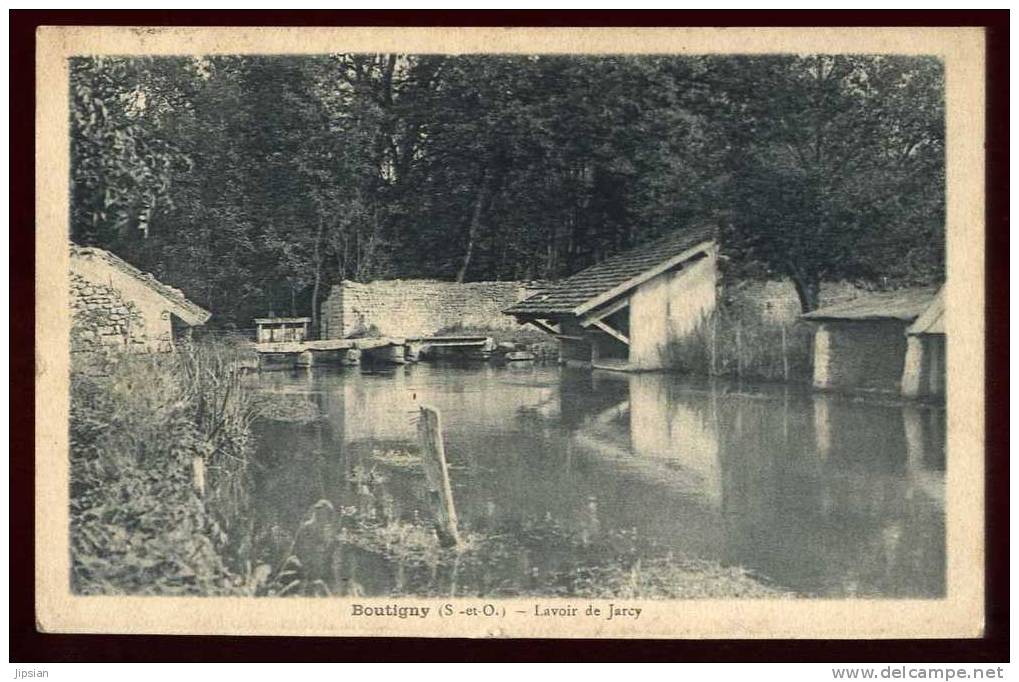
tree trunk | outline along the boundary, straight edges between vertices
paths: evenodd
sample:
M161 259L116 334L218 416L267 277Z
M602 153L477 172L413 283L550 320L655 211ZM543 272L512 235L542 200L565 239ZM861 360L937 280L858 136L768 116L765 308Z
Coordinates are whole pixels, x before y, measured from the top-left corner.
M802 313L807 313L819 308L820 290L820 280L815 276L807 276L800 274L794 274L792 278L800 303Z
M488 184L486 180L486 172L483 170L478 192L473 209L472 215L468 231L468 239L463 262L456 276L456 282L461 283L464 281L473 253L476 240L480 227L481 219L488 189Z
M322 269L321 242L324 230L324 220L320 215L317 234L314 246L314 262L315 266L314 277L311 299L311 328L314 335L318 336L318 324L319 320L318 299L320 294L321 274Z

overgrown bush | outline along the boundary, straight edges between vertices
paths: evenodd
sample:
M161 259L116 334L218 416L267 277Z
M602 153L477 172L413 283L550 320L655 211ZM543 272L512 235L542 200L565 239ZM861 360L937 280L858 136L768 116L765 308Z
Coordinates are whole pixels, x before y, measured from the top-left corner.
M227 541L231 520L241 518L239 511L247 505L245 482L251 412L247 392L242 389L229 352L209 346L194 346L186 352L164 355L76 354L71 378L70 449L70 485L72 589L83 594L105 593L212 594L236 591L243 580L230 573L219 552ZM204 475L204 498L196 489L195 461Z
M812 372L812 331L806 323L782 323L765 320L759 315L742 310L720 307L702 319L693 333L682 339L676 339L667 344L664 350L667 367L681 372L773 381L809 382Z

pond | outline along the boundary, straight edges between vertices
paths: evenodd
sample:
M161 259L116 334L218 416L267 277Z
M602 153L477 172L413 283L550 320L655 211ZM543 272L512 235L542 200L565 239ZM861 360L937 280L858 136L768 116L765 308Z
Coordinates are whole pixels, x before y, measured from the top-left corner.
M678 561L687 572L738 578L780 593L827 597L940 597L945 592L944 447L944 408L822 393L799 387L739 384L658 374L624 374L553 367L419 364L385 368L263 373L252 379L257 392L292 416L258 421L251 542L257 559L303 581L303 592L340 595L571 595L633 580L640 567ZM429 525L431 506L417 457L416 412L422 403L440 410L456 507L469 550L453 558L435 546Z

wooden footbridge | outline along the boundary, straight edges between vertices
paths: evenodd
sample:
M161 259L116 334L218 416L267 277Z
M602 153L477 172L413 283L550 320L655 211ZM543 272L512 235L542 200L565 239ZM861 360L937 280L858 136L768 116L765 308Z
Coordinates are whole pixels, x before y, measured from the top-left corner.
M448 350L458 351L479 359L488 358L496 349L496 344L490 336L434 336L409 338L387 337L310 340L267 343L257 343L254 348L258 354L260 368L275 366L311 367L320 366L358 366L366 355L375 362L398 364L418 361L423 355Z

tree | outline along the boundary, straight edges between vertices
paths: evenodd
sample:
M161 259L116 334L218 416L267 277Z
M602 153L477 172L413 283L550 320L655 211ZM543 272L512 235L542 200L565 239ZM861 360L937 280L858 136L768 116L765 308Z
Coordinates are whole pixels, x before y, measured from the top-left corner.
M821 280L848 276L873 280L890 271L889 261L900 259L919 234L930 234L929 250L918 258L928 262L914 265L930 274L941 269L944 212L942 79L940 63L932 59L814 55L802 57L774 57L733 60L714 64L713 78L722 84L712 104L725 126L730 148L726 161L731 175L726 194L732 212L725 236L726 246L742 263L787 276L794 282L804 312L818 307Z
M172 78L168 78L167 70L174 71L179 60L169 62L119 57L73 58L70 63L71 81L71 235L83 244L109 244L128 240L134 230L146 236L153 213L171 202L170 176L187 163L186 156L167 138L158 133L159 119L176 100Z
M72 238L112 249L214 311L216 323L244 326L270 310L317 316L323 292L330 283L386 277L428 277L452 280L561 278L661 233L697 222L718 221L723 248L739 276L792 277L805 310L816 306L821 280L842 277L887 284L936 282L943 274L944 168L941 63L925 58L842 56L733 57L341 54L314 56L217 56L201 58L83 58L72 61Z

